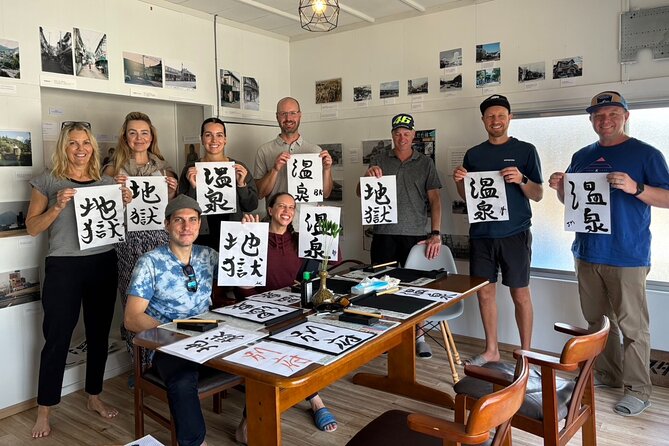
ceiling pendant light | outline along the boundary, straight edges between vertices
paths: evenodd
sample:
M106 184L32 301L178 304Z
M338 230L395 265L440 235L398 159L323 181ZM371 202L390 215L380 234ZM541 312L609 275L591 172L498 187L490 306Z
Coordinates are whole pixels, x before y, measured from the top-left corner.
M304 29L313 32L325 32L333 30L337 27L340 8L339 5L339 0L300 0L298 8L301 26Z

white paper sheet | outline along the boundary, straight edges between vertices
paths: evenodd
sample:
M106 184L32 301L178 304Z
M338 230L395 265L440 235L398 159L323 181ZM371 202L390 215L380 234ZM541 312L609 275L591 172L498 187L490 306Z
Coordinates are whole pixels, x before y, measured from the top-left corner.
M270 324L274 321L291 316L297 317L304 312L302 309L269 302L257 301L247 299L232 305L227 306L212 310L215 312L263 324Z
M264 286L266 282L268 239L268 223L221 222L220 229L218 286Z
M576 232L596 234L611 234L611 205L610 194L611 190L607 178L608 173L567 173L564 177L564 188L565 230Z
M372 177L360 177L361 206L362 224L365 225L388 224L396 224L398 220L397 213L397 196L396 175L388 175L380 178Z
M485 222L505 221L509 220L509 216L505 185L503 177L499 171L486 171L484 172L471 172L466 175L464 182L466 200L467 204L469 223L471 224Z
M299 346L305 348L336 355L345 352L358 346L376 335L372 333L368 333L357 330L325 324L310 320L270 336L271 339Z
M217 214L224 214L236 212L236 178L234 166L235 162L197 162L195 165L197 172L196 178L197 192L197 200L201 207L204 215Z
M461 296L461 293L418 287L402 287L399 291L393 294L411 297L415 297L423 299L430 300L437 302L444 302Z
M192 361L201 364L224 353L267 336L260 332L247 331L223 325L219 325L219 327L208 331L197 336L193 336L174 343L159 348L160 351Z
M325 355L320 353L288 345L275 342L262 341L244 349L226 356L225 360L231 362L284 376L290 376L314 363L321 361Z
M128 177L126 185L133 194L133 199L127 206L127 223L129 232L135 231L152 230L164 230L165 210L168 200L168 189L166 178L162 176L139 176L135 177Z
M289 288L274 290L268 291L247 297L250 299L255 301L268 302L276 303L282 305L288 305L299 304L301 301L301 297L299 293L291 292Z
M73 201L75 211L80 250L96 247L114 244L125 240L124 210L120 185L106 185L81 188L77 188Z
M286 166L288 185L288 191L295 199L296 203L310 203L323 201L323 181L322 162L319 154L292 154Z
M341 207L301 205L300 212L298 254L299 258L307 258L321 260L327 255L330 259L338 259L339 236L333 239L331 236L325 236L320 225L322 221L329 220L339 224L341 212Z

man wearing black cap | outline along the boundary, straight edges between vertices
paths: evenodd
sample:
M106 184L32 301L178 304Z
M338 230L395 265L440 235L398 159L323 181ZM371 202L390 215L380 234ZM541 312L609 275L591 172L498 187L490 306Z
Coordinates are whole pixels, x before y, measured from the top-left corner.
M468 172L499 171L504 178L509 217L508 221L482 222L470 225L470 275L486 278L490 283L478 291L478 301L486 339L485 351L469 360L470 364L479 365L500 359L497 338L498 321L496 299L496 285L499 269L502 273L502 284L508 286L513 300L522 349L530 349L533 321L533 311L529 286L531 255L531 210L529 200L540 201L543 195L541 167L537 151L533 145L508 136L509 123L512 117L509 101L503 95L492 95L479 104L483 123L488 135L488 140L468 150L465 155L462 166L456 168L453 175L459 195L465 200L465 178Z
M412 247L417 243L426 244L426 257L432 259L438 255L441 247L440 227L441 223L441 204L439 192L441 185L433 161L424 155L412 149L412 144L415 134L413 116L406 114L399 114L391 119L393 147L381 150L371 161L365 176L380 177L384 175L396 175L398 210L398 224L375 225L371 248L371 262L377 264L395 261L404 264ZM428 202L431 216L431 227L427 230L427 222Z
M185 195L180 195L168 203L165 213L165 226L169 236L169 243L144 254L135 265L128 290L128 299L123 322L127 329L133 332L139 332L176 319L185 319L208 311L212 287L218 263L218 254L214 249L192 244L199 234L201 209L196 200ZM197 391L197 383L200 364L156 351L152 364L167 385L170 411L175 421L177 438L180 445L198 446L205 444L206 428Z
M650 355L649 316L645 291L646 277L650 269L650 234L651 206L669 207L669 169L661 152L653 147L625 134L625 125L629 118L628 104L618 92L606 91L595 96L587 109L594 131L599 135L599 141L583 148L574 154L566 172L571 173L606 172L611 189L611 233L602 234L576 233L572 248L574 256L582 311L591 328L600 325L602 315L607 315L612 322L605 350L598 358L595 368L595 381L597 386L624 387L624 396L614 407L615 412L624 416L636 416L649 407L652 388L649 369ZM560 201L564 202L564 173L558 172L551 174L549 185L556 190Z

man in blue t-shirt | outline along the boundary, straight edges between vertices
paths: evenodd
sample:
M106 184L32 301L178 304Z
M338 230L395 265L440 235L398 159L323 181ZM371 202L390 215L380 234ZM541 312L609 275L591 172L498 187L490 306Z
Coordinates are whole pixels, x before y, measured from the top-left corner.
M499 269L502 273L502 284L508 286L515 308L516 322L519 330L521 349L530 349L533 321L533 311L529 286L531 255L531 210L529 200L540 201L543 195L541 167L536 148L531 144L516 139L508 135L509 124L512 117L510 104L506 97L499 95L492 95L479 104L483 123L488 135L488 140L468 150L464 156L463 165L456 168L453 175L459 195L465 200L465 178L468 172L499 171L504 178L509 220L474 223L470 225L470 275L486 278L490 283L478 292L479 307L485 334L486 350L465 362L470 364L479 365L500 359L497 334L498 323L496 297L496 285Z
M636 416L649 407L652 388L649 369L650 355L649 316L645 291L646 277L650 269L650 235L651 206L669 207L669 170L663 155L655 148L625 134L625 125L629 118L628 103L618 92L606 91L595 96L587 109L594 131L599 135L599 141L583 148L574 154L567 173L606 172L611 189L611 233L576 233L572 248L574 255L582 312L591 329L600 325L602 315L607 315L612 322L605 351L598 358L595 368L595 381L597 386L624 387L624 396L614 407L615 412L624 416ZM564 202L564 172L557 172L550 175L549 186L556 190L560 201Z
M128 290L128 299L123 322L128 330L138 332L152 328L175 319L185 319L206 312L211 302L211 290L218 262L218 254L214 249L192 244L199 234L201 209L195 200L185 195L180 195L168 203L165 213L165 226L169 236L169 243L146 253L139 259L133 271ZM159 352L155 353L153 365L166 384L171 415L175 421L176 432L179 445L194 446L205 445L206 428L197 391L197 383L200 364Z

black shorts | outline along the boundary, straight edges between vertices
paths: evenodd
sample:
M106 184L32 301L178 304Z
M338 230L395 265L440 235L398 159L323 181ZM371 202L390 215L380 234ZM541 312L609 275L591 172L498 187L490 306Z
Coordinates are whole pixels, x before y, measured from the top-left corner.
M470 275L485 278L491 283L496 283L499 269L502 273L502 284L512 288L523 288L529 286L531 255L531 247L532 237L529 229L509 237L496 239L490 238L470 239Z
M372 264L380 264L392 261L396 261L403 266L413 246L427 237L423 236L401 235L374 234L372 239L370 256Z

